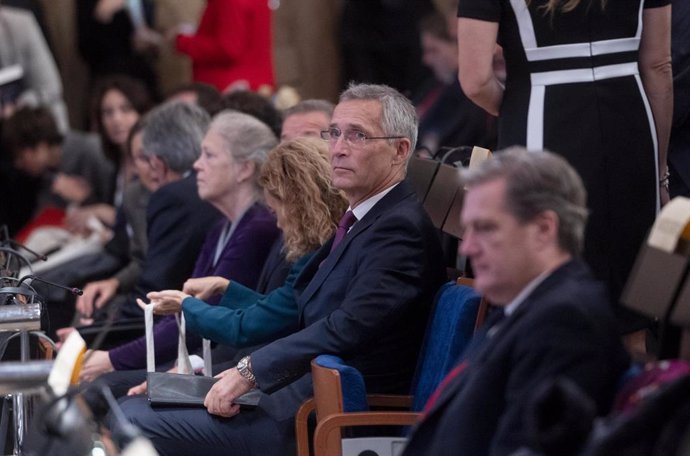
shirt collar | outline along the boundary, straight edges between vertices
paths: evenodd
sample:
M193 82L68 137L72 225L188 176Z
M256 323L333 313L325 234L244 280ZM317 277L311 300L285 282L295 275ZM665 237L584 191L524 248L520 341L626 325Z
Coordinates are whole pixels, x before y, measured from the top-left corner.
M513 300L504 307L504 310L506 317L514 313L517 309L534 290L537 287L551 274L552 270L547 270L539 275L527 284Z
M354 209L350 208L356 217L358 221L363 219L363 218L380 200L394 188L399 184L399 182L391 186L378 193L363 201Z

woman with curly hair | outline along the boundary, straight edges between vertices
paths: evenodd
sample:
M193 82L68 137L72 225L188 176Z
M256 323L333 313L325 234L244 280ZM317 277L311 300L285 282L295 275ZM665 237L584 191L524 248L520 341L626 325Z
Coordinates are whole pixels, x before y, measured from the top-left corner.
M283 232L285 258L294 263L283 285L267 294L260 294L234 281L219 277L209 277L187 280L182 291L170 290L148 293L148 297L154 305L154 313L162 315L173 314L182 310L188 329L216 342L237 347L243 347L269 341L298 330L297 308L294 301L293 286L294 282L315 251L333 235L339 219L347 208L347 202L331 181L331 171L325 142L317 139L299 138L279 145L270 154L262 169L260 178L266 202L275 212L278 224ZM224 296L218 305L212 306L203 301L220 292Z

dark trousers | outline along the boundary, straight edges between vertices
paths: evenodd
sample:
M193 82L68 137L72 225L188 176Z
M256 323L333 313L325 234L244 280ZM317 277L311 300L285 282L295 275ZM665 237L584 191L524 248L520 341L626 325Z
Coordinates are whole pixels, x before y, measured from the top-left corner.
M295 450L294 443L286 446L285 442L294 442L294 418L280 422L276 421L260 408L243 411L231 418L224 418L209 414L205 408L151 407L144 396L134 396L121 399L120 404L125 415L153 444L161 456L200 454L207 456L278 456L294 454ZM110 427L114 433L119 431L120 426L111 416Z

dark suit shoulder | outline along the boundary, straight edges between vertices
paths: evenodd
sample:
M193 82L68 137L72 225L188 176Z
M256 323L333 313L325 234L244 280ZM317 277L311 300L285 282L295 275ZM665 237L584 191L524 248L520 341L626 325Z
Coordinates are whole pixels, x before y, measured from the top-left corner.
M557 313L568 312L605 321L613 318L608 294L604 285L593 277L588 267L583 263L577 260L572 260L561 266L548 277L544 281L526 300L526 310L535 318L539 315L548 318Z
M210 223L220 217L220 213L210 204L200 199L197 189L196 176L193 173L177 181L164 185L151 194L147 211L149 218L160 212L169 210L181 215L186 214L202 218L195 220L195 223L200 224Z

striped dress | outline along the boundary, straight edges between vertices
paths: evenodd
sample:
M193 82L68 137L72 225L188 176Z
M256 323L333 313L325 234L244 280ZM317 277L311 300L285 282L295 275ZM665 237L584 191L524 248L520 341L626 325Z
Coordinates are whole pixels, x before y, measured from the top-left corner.
M620 295L639 248L658 211L657 142L653 116L639 75L638 58L644 8L664 6L671 0L608 0L603 11L598 1L582 0L574 11L551 16L539 8L546 0L532 0L529 5L523 0L459 0L458 16L499 23L498 41L503 47L506 62L507 80L499 116L498 135L499 148L520 144L530 149L546 149L564 156L580 174L587 188L590 213L586 235L585 257L597 276L607 282L615 300Z

